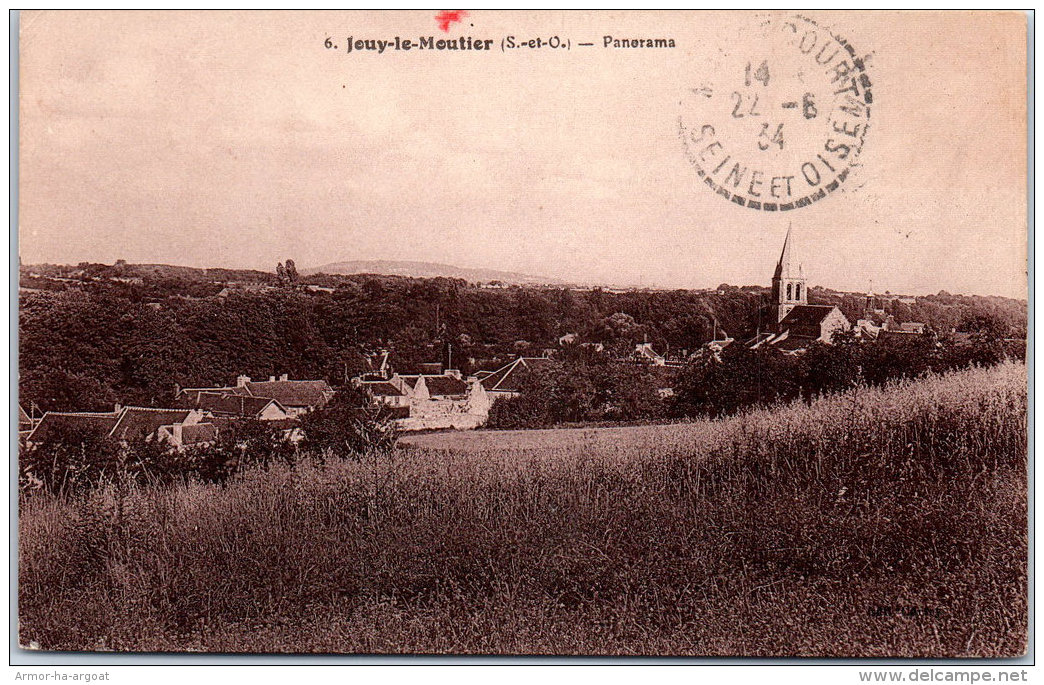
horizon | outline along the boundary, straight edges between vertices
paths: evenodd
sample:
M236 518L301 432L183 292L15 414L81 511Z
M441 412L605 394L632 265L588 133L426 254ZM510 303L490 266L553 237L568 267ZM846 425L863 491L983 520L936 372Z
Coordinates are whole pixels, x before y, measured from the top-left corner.
M521 287L594 288L661 291L682 290L700 291L717 290L720 284L741 289L752 288L771 289L771 283L733 283L719 280L715 286L687 287L676 287L665 285L645 285L607 282L567 282L540 274L512 272L490 267L463 267L453 264L412 260L382 259L348 259L315 266L299 266L298 270L305 277L317 275L338 276L365 275L380 275L396 277L426 279L435 276L403 276L378 272L361 271L348 274L331 273L318 270L325 266L355 262L390 262L428 266L445 267L453 269L500 272L507 275L515 275L537 280L547 278L545 282L517 284ZM1024 302L1029 299L994 293L955 292L943 289L925 292L894 291L888 288L881 290L875 289L849 290L812 282L808 287L810 291L818 289L844 294L850 294L924 297L937 296L941 294L966 297L998 297ZM157 266L206 270L250 271L274 274L275 270L261 267L215 266L197 266L164 262L134 262L123 260L129 266ZM73 263L42 262L20 263L21 268L46 265L70 267L76 266L86 260ZM115 260L111 263L95 262L88 263L114 266ZM471 281L468 283L487 283L491 281Z

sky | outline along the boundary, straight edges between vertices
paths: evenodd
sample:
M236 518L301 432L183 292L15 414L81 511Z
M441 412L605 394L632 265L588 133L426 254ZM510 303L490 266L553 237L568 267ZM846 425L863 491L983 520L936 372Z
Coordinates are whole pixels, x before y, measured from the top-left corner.
M774 214L726 202L701 183L678 136L691 91L722 76L716 65L757 50L751 26L786 15L745 13L564 13L472 12L442 33L431 11L393 13L24 12L20 19L19 254L23 263L148 262L191 266L270 269L289 257L301 268L357 259L416 260L514 271L579 283L689 288L768 283L789 225L809 283L842 290L923 294L941 291L1026 298L1026 21L1020 13L813 13L816 21L846 39L864 56L873 86L872 113L859 164L839 190L810 206ZM346 52L346 39L395 37L492 38L493 51ZM593 47L502 51L499 42L508 35L592 41ZM674 38L675 49L604 49L604 35Z

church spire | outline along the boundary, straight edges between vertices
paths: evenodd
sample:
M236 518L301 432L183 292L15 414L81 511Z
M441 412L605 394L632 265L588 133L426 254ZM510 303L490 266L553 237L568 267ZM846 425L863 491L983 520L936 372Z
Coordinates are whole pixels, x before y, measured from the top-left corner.
M801 265L794 263L792 225L788 225L788 229L781 254L772 281L772 298L776 315L776 321L780 322L795 306L807 304L807 288Z
M783 248L775 271L774 278L801 278L803 269L800 264L794 266L792 262L792 222L788 227Z

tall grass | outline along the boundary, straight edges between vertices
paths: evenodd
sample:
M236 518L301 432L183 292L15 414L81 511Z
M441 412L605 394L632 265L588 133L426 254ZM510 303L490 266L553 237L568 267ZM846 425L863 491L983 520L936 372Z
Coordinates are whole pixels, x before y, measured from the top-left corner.
M1011 656L1025 651L1027 613L1026 370L1018 363L826 397L810 404L747 413L724 421L617 429L476 434L431 448L412 446L359 462L328 461L250 470L223 486L186 483L171 487L110 486L80 497L27 496L20 520L20 642L50 649L182 650L275 652L900 656Z

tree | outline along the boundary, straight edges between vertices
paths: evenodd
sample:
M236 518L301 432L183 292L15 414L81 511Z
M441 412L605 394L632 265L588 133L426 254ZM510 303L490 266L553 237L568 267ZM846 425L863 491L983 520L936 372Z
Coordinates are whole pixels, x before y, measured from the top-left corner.
M295 284L298 282L299 278L295 263L292 259L287 259L285 263L286 278L291 284Z
M301 447L320 458L328 453L341 458L357 460L366 455L390 451L397 439L398 435L390 409L381 404L371 403L361 391L349 387L340 390L325 407L313 410L301 418L300 425L303 435Z
M800 395L806 375L805 361L801 357L789 356L774 348L752 350L732 344L722 352L720 362L713 354L697 355L684 369L675 387L676 397L673 406L674 414L684 416L721 416L730 415L746 407L767 405L796 398Z
M277 281L281 284L287 283L287 272L282 262L277 264L276 271Z

